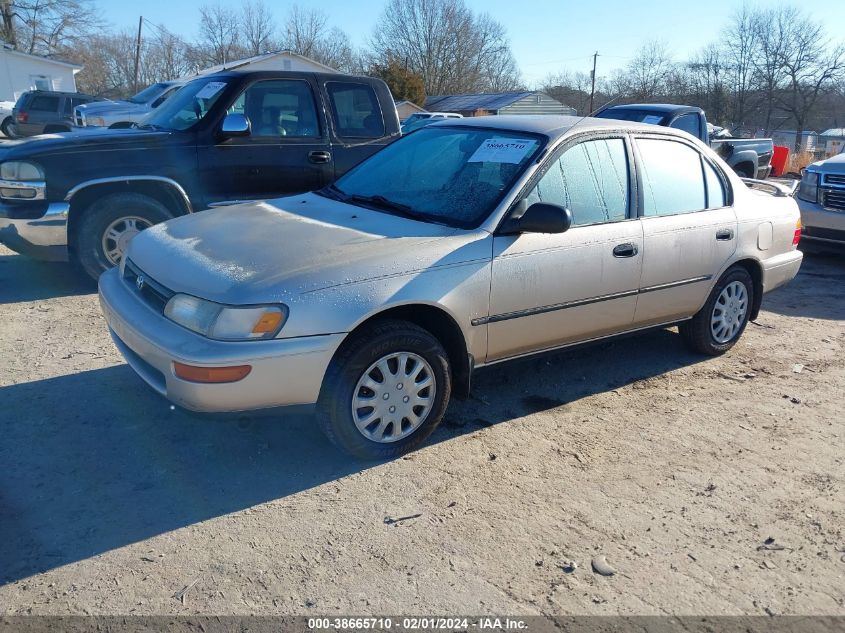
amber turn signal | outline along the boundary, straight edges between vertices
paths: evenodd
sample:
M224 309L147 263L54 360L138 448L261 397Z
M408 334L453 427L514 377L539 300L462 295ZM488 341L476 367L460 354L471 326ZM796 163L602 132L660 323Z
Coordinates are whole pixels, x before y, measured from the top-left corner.
M246 377L251 371L252 367L249 365L245 365L222 367L201 367L188 365L174 361L174 373L179 378L188 381L200 383L227 383L239 381Z
M252 329L252 334L266 334L276 332L281 326L283 315L281 311L268 311L263 313Z

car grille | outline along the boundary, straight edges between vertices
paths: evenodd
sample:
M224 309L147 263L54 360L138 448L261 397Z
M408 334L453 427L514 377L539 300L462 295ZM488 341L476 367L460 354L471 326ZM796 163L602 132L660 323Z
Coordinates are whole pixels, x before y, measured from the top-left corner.
M823 207L839 211L845 211L845 190L823 190Z
M149 305L162 314L168 301L175 293L169 289L150 278L134 264L131 260L127 259L124 267L123 278L126 283Z
M845 185L845 174L824 174L824 184L835 185Z

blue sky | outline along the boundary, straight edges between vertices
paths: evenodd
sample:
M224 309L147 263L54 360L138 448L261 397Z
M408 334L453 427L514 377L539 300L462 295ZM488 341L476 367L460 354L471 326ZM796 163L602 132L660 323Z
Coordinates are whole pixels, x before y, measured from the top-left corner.
M669 0L601 0L597 2L560 0L467 0L467 4L479 11L486 11L506 26L511 40L512 48L527 83L531 85L548 74L563 69L586 71L590 69L592 52L599 51L599 76L624 65L644 41L656 38L664 40L673 54L680 59L714 40L733 11L742 4L739 0L708 0L704 3ZM196 36L199 6L214 2L207 0L146 0L136 3L119 0L99 0L104 18L118 28L136 29L139 13L146 18L188 38ZM322 0L315 2L300 0L299 5L318 7L329 15L331 24L344 29L358 46L366 44L385 0ZM799 5L816 19L824 22L829 33L845 40L845 0L800 0ZM266 0L281 23L293 1ZM781 0L760 0L751 4L758 6L779 6ZM226 5L237 6L240 0L226 0Z

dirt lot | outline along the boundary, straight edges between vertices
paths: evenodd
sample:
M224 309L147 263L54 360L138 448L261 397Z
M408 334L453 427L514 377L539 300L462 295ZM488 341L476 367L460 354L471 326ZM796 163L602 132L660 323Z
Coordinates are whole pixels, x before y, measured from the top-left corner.
M362 466L330 447L308 418L200 419L172 409L132 373L109 341L94 293L63 266L37 263L0 249L0 614L165 613L452 614L457 613L544 614L845 614L845 360L845 258L810 257L793 284L767 297L764 311L734 351L717 360L687 354L673 330L487 370L478 376L473 399L453 405L442 428L424 450L390 463ZM606 578L591 571L590 560L604 554L617 573ZM183 601L173 596L190 585Z

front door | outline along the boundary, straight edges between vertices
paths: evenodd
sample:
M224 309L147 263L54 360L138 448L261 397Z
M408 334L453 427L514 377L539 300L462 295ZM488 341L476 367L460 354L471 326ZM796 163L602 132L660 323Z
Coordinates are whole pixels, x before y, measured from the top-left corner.
M641 270L642 225L635 217L635 206L632 202L631 155L628 141L622 136L581 139L553 155L543 173L525 199L527 204L544 201L569 208L573 216L573 226L563 234L541 234L501 235L494 238L490 311L488 319L488 362L602 336L630 328L634 316Z
M326 128L315 102L314 93L310 82L302 79L273 79L256 81L248 86L237 98L226 113L241 113L250 121L251 129L249 136L220 139L208 146L198 148L200 169L208 203L224 200L271 198L318 189L333 180L332 156Z
M720 271L736 250L737 219L727 195L727 180L724 174L692 145L677 139L656 136L636 138L639 171L642 184L641 219L643 230L643 273L635 321L640 325L657 324L693 315L701 306Z

